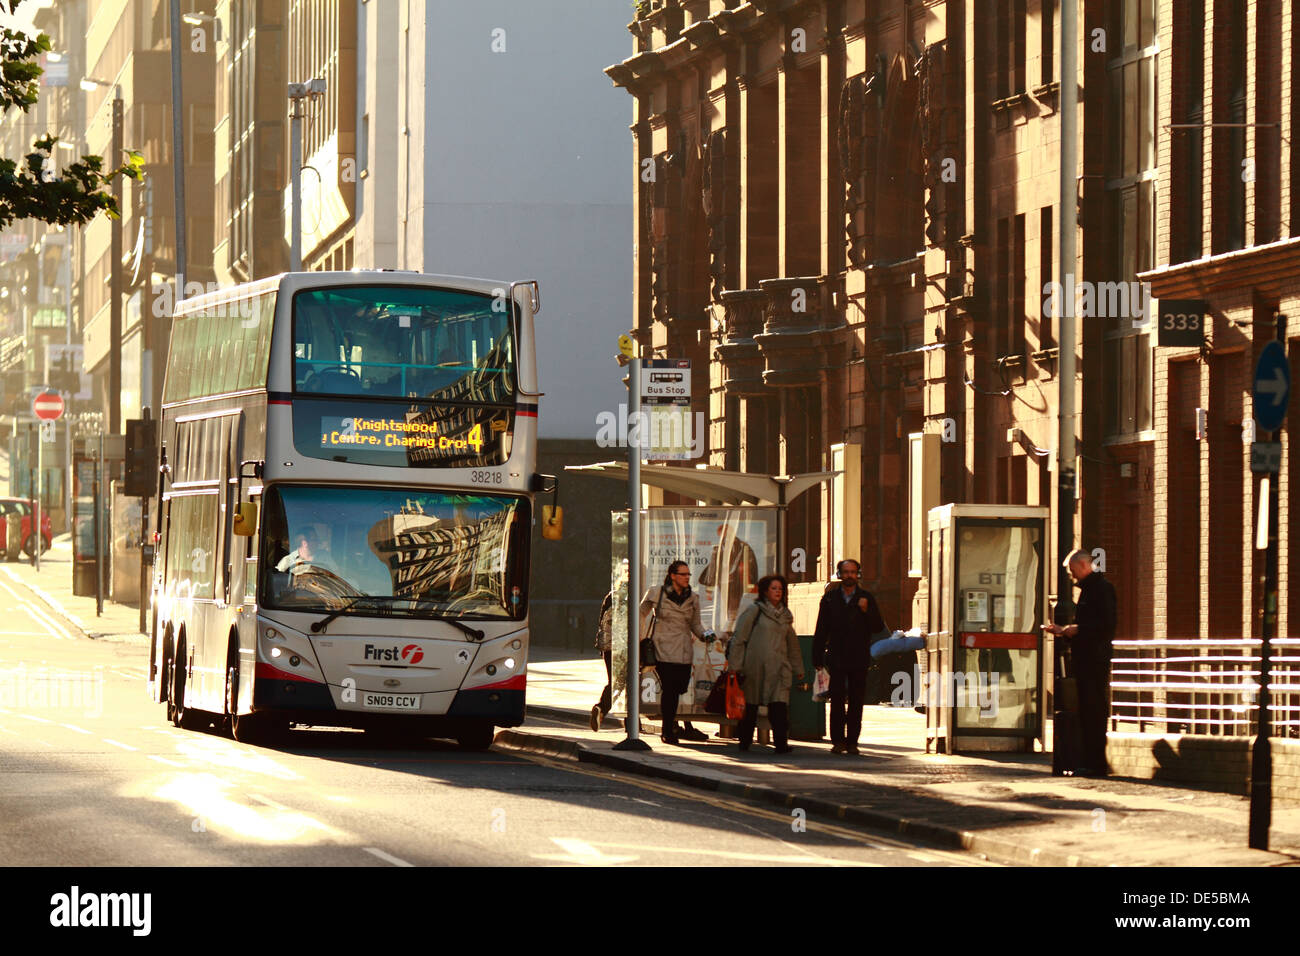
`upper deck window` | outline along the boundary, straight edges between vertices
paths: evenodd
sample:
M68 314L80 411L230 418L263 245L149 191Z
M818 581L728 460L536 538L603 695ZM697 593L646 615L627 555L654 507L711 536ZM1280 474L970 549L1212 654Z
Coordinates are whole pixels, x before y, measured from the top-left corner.
M328 288L299 292L294 296L294 391L327 395L496 403L514 402L515 357L511 314L505 301L490 296L435 288L372 285Z

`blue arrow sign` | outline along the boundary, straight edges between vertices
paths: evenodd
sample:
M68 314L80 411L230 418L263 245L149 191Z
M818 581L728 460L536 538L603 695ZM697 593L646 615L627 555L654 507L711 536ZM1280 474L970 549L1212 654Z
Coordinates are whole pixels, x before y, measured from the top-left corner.
M1271 341L1264 348L1256 366L1253 391L1254 417L1259 428L1265 431L1273 431L1280 428L1285 417L1289 397L1290 383L1290 368L1281 342Z

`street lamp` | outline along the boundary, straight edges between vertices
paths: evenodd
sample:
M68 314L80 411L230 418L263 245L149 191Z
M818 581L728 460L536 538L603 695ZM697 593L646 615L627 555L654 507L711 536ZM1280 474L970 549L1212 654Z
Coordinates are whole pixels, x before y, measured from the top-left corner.
M107 385L107 396L109 404L109 431L115 435L121 433L122 292L121 273L122 245L123 241L121 211L123 202L121 176L114 176L112 185L113 197L120 214L111 221L111 245L109 265L111 306L109 336L110 346L109 377ZM124 108L121 85L88 76L80 80L80 88L90 93L100 87L112 87L114 91L111 116L112 128L111 163L118 163L123 150L123 122Z
M115 98L120 99L121 97L120 86L112 82L86 76L80 79L79 84L80 88L86 92L94 92L97 88L104 87L115 87Z
M325 95L327 88L324 78L314 78L306 82L289 83L287 92L292 105L290 116L291 121L290 140L291 153L290 160L291 188L291 229L290 272L297 272L302 270L301 221L301 156L302 144L301 125L303 114L301 105L303 101Z
M206 23L211 23L213 27L213 40L219 43L222 39L222 31L220 19L212 15L200 13L188 13L181 16L182 22L194 26L200 26Z

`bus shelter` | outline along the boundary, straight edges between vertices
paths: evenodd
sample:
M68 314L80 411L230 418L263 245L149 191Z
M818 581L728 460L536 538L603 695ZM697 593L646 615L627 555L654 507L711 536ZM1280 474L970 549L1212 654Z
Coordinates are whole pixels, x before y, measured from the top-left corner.
M928 592L930 632L926 635L926 663L921 700L925 707L927 747L942 753L1005 751L1031 752L1043 733L1043 640L1041 628L1046 614L1049 563L1046 559L1048 509L1043 507L967 504L947 504L928 511L929 558Z
M788 476L770 476L714 469L692 469L642 464L642 483L698 501L700 505L652 506L642 509L641 579L645 590L658 589L671 562L684 559L690 567L693 587L700 595L702 624L718 636L711 644L696 643L690 686L679 702L679 718L701 720L710 689L723 668L727 645L739 615L756 600L757 581L764 575L778 573L784 568L786 506L800 495L839 473L825 472ZM613 594L612 663L615 711L625 711L627 656L628 548L626 511L611 512L611 583ZM653 668L642 668L640 712L648 717L659 714L659 684ZM627 464L614 462L567 468L627 481Z

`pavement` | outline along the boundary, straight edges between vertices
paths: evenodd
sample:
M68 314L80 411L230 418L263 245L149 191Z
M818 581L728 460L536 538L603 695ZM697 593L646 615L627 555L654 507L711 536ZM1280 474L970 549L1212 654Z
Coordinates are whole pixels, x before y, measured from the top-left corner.
M601 659L534 647L529 665L528 718L524 726L498 732L496 747L601 766L616 771L661 779L808 814L968 851L991 861L1020 865L1073 866L1300 866L1300 808L1273 805L1269 852L1247 848L1248 797L1133 779L1052 777L1048 754L943 755L924 752L924 717L909 708L865 707L860 757L831 754L829 742L794 742L795 752L779 756L763 745L741 755L732 741L711 737L708 742L670 746L659 741L657 725L643 720L642 737L653 749L643 752L614 750L625 736L621 723L608 718L598 733L588 728L589 713L605 682ZM39 574L29 563L0 563L0 584L35 595L67 627L95 640L148 644L139 631L138 609L106 601L97 615L95 598L72 595L70 546L65 535L44 558ZM714 733L718 727L696 721L696 726Z

